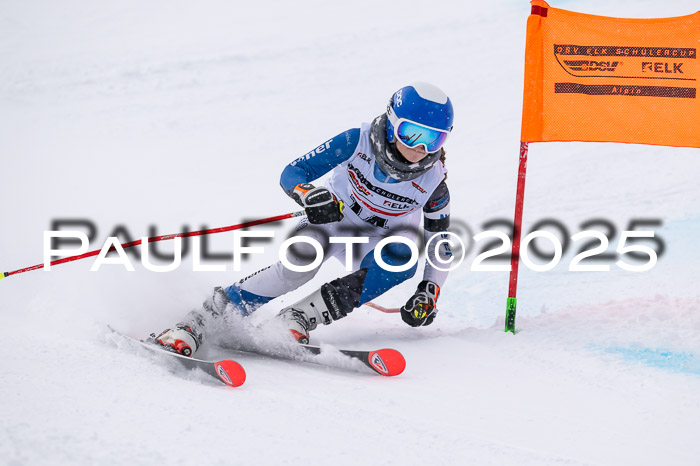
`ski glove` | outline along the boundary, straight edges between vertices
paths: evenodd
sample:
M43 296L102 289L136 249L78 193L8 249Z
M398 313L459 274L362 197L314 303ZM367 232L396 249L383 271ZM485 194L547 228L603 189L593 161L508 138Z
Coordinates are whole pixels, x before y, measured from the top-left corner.
M341 221L344 218L343 213L344 205L342 201L338 200L334 194L324 187L316 187L309 183L303 183L293 187L292 196L300 205L304 207L308 219L311 224L322 224Z
M416 292L414 294L400 310L401 316L404 322L413 327L429 325L433 322L437 312L436 303L440 289L436 283L424 280L418 284Z

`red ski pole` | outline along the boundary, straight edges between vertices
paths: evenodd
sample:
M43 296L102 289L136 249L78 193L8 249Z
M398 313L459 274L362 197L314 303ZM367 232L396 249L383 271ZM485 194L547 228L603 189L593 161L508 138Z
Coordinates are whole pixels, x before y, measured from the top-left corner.
M387 308L372 302L366 302L368 303L364 303L364 305L382 312L387 313L396 313L400 312L400 308Z
M229 226L211 229L150 237L146 239L147 243L173 239L179 237L188 237L199 236L230 231L283 220L304 215L305 211L298 211L268 218L260 219ZM50 262L50 266L57 265L82 259L95 256L99 254L101 250L96 250L74 256L67 257ZM24 268L9 272L0 273L0 279L13 275L43 268L44 263ZM124 249L142 244L143 239L133 241L121 244ZM110 251L114 250L113 246Z

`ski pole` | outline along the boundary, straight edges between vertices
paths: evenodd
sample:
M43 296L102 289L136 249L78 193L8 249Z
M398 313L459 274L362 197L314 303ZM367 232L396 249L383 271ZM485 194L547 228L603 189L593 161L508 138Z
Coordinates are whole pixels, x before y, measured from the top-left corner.
M188 237L199 236L230 231L254 226L278 221L290 218L298 217L304 215L305 211L298 211L268 218L260 219L229 226L211 229L179 233L146 238L147 243L173 239L179 237ZM98 255L102 250L96 250L81 254L63 258L50 262L50 266L57 265L82 259ZM0 280L6 277L13 275L43 268L44 263L24 268L9 272L0 273ZM139 239L134 241L121 244L121 247L125 249L141 244L143 240ZM109 251L116 250L112 246Z
M382 312L387 313L396 313L400 312L400 308L387 308L372 302L366 302L368 303L364 303L364 305Z

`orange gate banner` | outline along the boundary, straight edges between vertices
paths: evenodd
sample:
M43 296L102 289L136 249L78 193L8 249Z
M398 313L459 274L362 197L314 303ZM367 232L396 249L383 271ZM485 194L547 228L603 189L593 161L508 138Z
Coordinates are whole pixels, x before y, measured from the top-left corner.
M627 19L587 15L550 7L544 0L532 0L532 14L528 18L521 142L569 141L617 142L700 148L700 106L698 92L700 69L697 53L700 45L700 11L688 16L654 19Z

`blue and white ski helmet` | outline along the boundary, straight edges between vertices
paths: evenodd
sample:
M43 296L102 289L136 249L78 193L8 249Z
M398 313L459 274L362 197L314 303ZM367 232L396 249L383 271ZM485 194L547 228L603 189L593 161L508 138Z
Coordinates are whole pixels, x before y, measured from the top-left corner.
M381 171L399 181L413 180L429 170L439 161L443 153L442 146L452 129L454 116L451 102L445 93L435 86L427 83L417 82L400 89L393 95L387 107L387 111L373 121L370 139L377 164ZM410 162L402 156L395 144L398 137L402 143L410 147L425 146L428 154L418 162Z
M431 84L423 82L416 82L398 90L393 95L387 107L387 140L391 143L395 142L395 127L391 120L404 119L432 128L448 132L452 130L454 117L453 106L448 96L439 88ZM436 152L439 148L427 152Z

